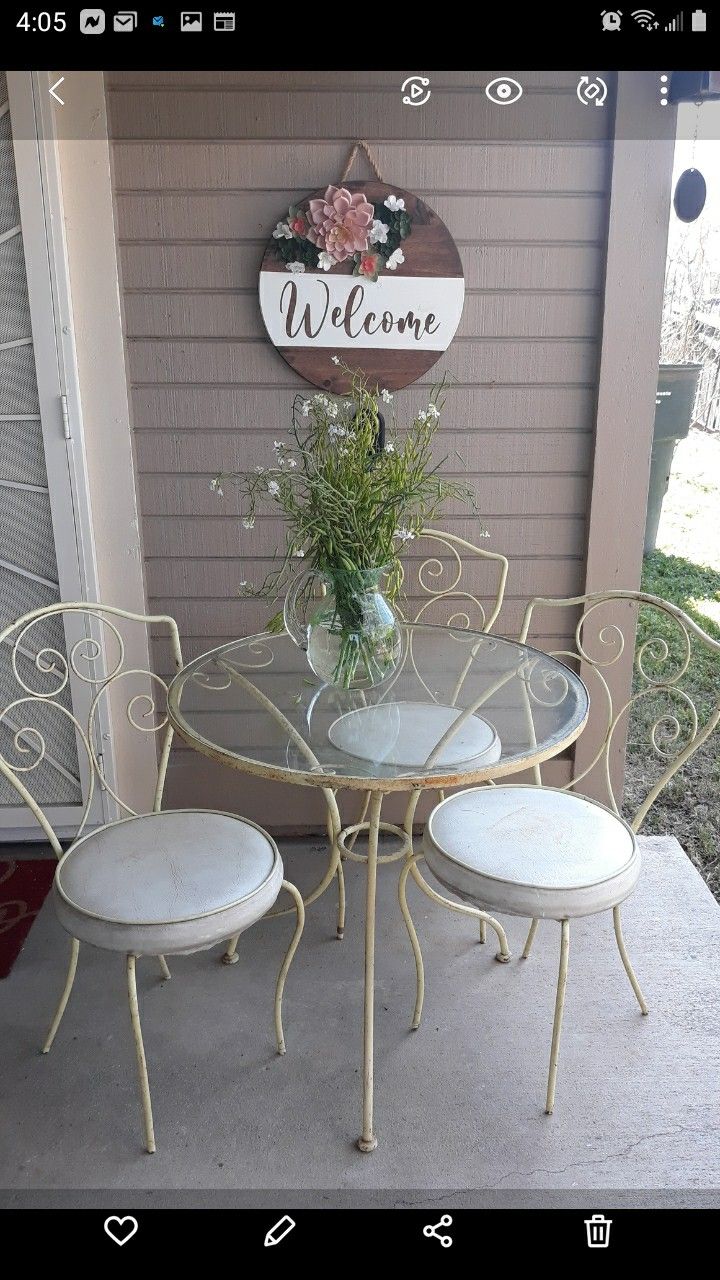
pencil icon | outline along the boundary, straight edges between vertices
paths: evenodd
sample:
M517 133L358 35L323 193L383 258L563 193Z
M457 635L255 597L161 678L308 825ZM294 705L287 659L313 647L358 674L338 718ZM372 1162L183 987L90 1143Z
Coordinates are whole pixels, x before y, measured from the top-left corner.
M273 1246L281 1242L293 1229L296 1225L295 1221L287 1215L283 1215L271 1228L266 1234L264 1242L265 1247Z

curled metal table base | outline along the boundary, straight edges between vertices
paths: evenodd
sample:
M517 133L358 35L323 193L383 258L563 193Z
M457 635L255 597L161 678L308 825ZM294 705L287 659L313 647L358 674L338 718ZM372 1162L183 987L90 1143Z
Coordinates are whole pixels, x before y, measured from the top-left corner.
M420 793L419 789L410 794L403 826L383 821L381 815L385 792L373 791L366 794L358 821L342 827L335 792L325 791L331 798L328 808L328 832L331 844L328 866L319 884L303 900L306 907L319 899L336 879L338 884L338 937L344 936L345 896L342 858L366 864L363 1042L363 1068L362 1129L356 1145L361 1152L370 1153L378 1147L374 1127L374 1019L377 868L381 864L402 863L398 886L399 903L414 955L416 970L416 998L411 1026L414 1031L420 1024L425 987L423 958L418 937L407 905L406 890L409 875L430 900L456 913L475 918L479 924L479 942L484 943L488 924L495 932L499 941L498 961L505 963L511 959L506 936L501 924L491 916L474 907L453 900L436 891L425 879L417 865L423 855L414 852L413 824ZM400 843L398 848L387 854L379 853L381 833L396 836ZM356 843L361 835L367 838L367 852L357 852ZM224 958L226 963L232 963L235 953L232 939ZM268 913L275 917L286 913L284 909Z

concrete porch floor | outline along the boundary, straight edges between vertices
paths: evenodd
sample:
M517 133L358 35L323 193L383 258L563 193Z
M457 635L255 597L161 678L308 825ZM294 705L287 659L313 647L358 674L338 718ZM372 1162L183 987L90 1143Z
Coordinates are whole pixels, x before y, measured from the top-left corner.
M558 926L541 925L531 960L519 960L525 922L505 920L514 957L510 966L496 965L490 931L486 948L478 945L472 923L431 904L412 886L410 899L425 957L427 989L423 1026L410 1034L415 967L396 899L398 866L382 867L379 875L376 1019L376 1153L362 1156L353 1145L359 1130L364 868L347 863L348 918L345 942L334 940L334 889L309 909L305 935L288 980L285 1001L286 1057L273 1050L272 997L276 973L291 930L290 919L262 923L241 938L239 965L222 967L218 951L171 959L172 981L164 984L152 958L138 963L138 986L155 1116L158 1154L144 1154L134 1058L121 959L86 947L63 1025L49 1057L38 1052L63 980L68 944L47 902L10 977L0 985L1 1197L2 1204L173 1205L184 1190L187 1206L282 1205L564 1204L615 1204L720 1204L720 909L674 838L646 838L642 882L624 912L626 940L652 1013L642 1018L616 951L610 915L572 924L569 980L555 1115L542 1114L559 946ZM306 889L320 877L322 846L286 845L286 873Z

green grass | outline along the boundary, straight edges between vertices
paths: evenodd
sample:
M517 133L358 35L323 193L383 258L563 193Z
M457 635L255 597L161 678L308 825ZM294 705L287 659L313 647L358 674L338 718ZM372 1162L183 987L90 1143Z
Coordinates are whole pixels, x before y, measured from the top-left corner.
M653 805L642 828L644 834L674 833L720 900L720 732L716 731L677 772ZM673 755L687 742L693 728L692 712L680 696L659 692L635 703L629 725L626 788L626 812L633 811L661 771L664 763L653 752L650 739L653 724L659 716L675 715L680 729L677 738L672 742L670 723L666 718L658 741ZM720 642L720 626L707 613L716 613L720 597L720 571L658 550L645 559L641 589L677 605L710 636ZM653 608L644 607L638 619L637 647L648 642L644 666L653 679L673 678L686 659L686 646L682 632L674 621ZM720 656L693 637L690 663L677 685L693 700L701 728L720 701ZM648 686L636 671L634 693ZM657 644L664 641L668 651Z

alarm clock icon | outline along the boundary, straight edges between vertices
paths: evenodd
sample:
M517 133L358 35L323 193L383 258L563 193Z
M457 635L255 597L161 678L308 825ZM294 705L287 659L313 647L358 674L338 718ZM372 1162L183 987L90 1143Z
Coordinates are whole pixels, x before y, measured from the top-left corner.
M621 11L602 11L601 15L602 19L602 29L608 31L617 31L621 29L621 23L622 15Z

